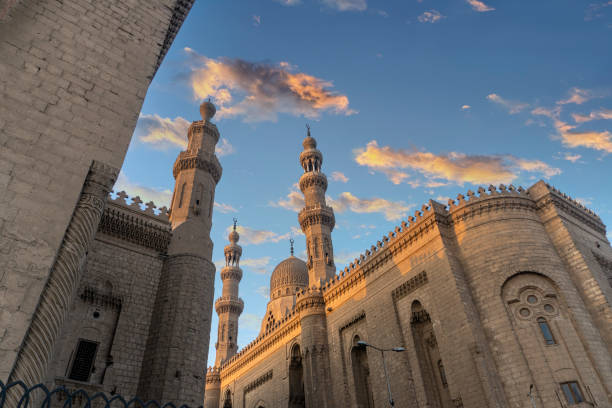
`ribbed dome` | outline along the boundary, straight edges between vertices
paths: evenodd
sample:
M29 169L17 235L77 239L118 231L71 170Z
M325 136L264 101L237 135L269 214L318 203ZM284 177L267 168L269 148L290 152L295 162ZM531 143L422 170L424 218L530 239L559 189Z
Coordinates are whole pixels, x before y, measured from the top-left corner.
M308 271L306 263L293 255L278 264L272 274L270 281L270 294L272 299L278 296L277 290L286 287L290 289L289 293L294 295L296 288L301 287L301 288L308 287ZM287 291L281 291L281 295L285 295Z

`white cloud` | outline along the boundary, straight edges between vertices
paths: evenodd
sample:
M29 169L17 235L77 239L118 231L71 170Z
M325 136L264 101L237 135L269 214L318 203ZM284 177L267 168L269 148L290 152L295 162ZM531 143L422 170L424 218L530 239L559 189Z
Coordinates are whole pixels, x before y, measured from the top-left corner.
M188 142L187 135L188 129L191 123L182 117L177 117L173 119L167 118L163 118L156 114L150 115L141 115L138 120L135 134L140 141L162 150L174 147L185 149ZM221 138L215 149L216 154L220 157L234 153L234 148L226 138Z
M576 163L582 156L579 154L572 154L568 152L566 152L563 158L573 163Z
M180 116L173 119L169 118L163 118L156 114L149 115L147 114L141 114L138 120L135 133L140 141L151 145L160 149L166 149L172 147L178 147L184 149L187 145L187 132L190 122Z
M228 204L216 202L215 200L214 204L214 208L218 211L222 213L234 213L239 211L234 208L234 207Z
M324 4L328 7L341 11L361 11L366 10L367 6L366 0L321 0L323 4Z
M256 314L246 313L241 314L239 318L239 328L249 330L255 331L259 331L261 323L262 318Z
M259 294L261 296L267 301L269 300L269 287L267 286L259 286L255 291L255 293Z
M493 11L496 9L487 5L481 1L477 0L466 0L468 4L472 7L472 9L479 12L484 12Z
M435 10L431 9L433 10L426 11L417 18L419 22L424 23L435 23L439 21L444 18L446 17L439 12L440 11Z
M301 0L274 0L277 2L285 6L294 6L300 4L301 4Z
M172 191L168 189L147 187L129 180L127 176L121 171L117 179L113 188L115 192L125 191L131 198L138 196L144 204L151 201L155 203L156 207L160 208L164 206L169 207L172 195Z
M349 178L345 176L342 172L337 171L333 171L331 175L331 179L335 181L338 181L343 183L347 183L349 180Z
M243 269L247 269L258 274L262 274L262 275L267 273L271 258L270 256L266 256L259 258L248 258L240 260L240 265Z
M511 114L515 114L529 107L529 104L517 101L508 100L503 98L496 93L492 93L487 95L487 99L500 105L505 107L509 112Z
M261 23L261 16L257 15L253 15L252 18L254 27L255 26L259 26Z

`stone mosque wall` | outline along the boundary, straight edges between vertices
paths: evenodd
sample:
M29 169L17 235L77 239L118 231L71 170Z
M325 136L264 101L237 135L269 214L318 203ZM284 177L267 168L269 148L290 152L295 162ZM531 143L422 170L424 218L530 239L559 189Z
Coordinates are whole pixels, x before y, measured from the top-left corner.
M324 330L327 334L330 364L331 406L375 407L388 405L387 388L380 352L355 346L359 340L384 348L403 347L406 352L385 352L387 369L396 406L426 406L442 408L531 406L531 394L538 407L567 406L563 387L576 383L585 402L608 407L612 402L612 363L609 336L612 285L608 283L612 252L599 216L542 181L526 190L503 186L460 195L445 206L432 200L320 288L325 302ZM229 397L233 407L304 407L292 384L294 362L321 351L320 345L304 346L304 321L296 311L259 336L220 367L220 398L205 407L222 407ZM298 360L291 358L291 348L301 347ZM297 302L310 295L311 289L297 294ZM315 389L322 393L327 385L318 384ZM302 382L310 372L302 367Z
M0 1L0 164L0 262L3 266L0 277L0 380L6 381L14 364L53 264L66 257L58 253L93 160L103 164L93 170L104 169L109 175L103 189L110 189L121 166L148 86L191 6L193 0L123 1L66 0L62 1ZM45 362L27 353L26 361L18 374L28 381L39 381ZM55 298L50 305L65 305L70 294L49 290ZM63 306L58 310L51 306L52 314L57 318L63 315ZM58 334L55 327L45 334L50 339ZM44 310L50 309L45 299L40 304ZM106 192L102 191L95 202L104 198ZM77 227L70 231L83 231ZM86 251L87 245L77 253Z
M82 383L87 382L90 390L117 393L124 396L136 396L159 280L168 243L170 239L170 226L165 208L160 209L157 215L153 203L148 203L145 210L141 210L139 197L132 198L130 206L126 202L127 195L121 191L115 199L109 197L94 243L88 254L82 280L57 343L47 377L47 384L51 386L63 385L71 389L82 387ZM71 371L75 359L74 355L81 340L91 341L97 343L94 366L88 379L78 381Z

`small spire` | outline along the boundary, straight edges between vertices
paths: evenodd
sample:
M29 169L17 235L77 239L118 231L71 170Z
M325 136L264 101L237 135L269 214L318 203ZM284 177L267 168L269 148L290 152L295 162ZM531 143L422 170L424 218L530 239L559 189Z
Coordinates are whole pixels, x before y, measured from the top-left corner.
M237 221L238 221L236 217L234 217L233 220L233 230L236 231L237 225Z
M294 254L294 239L292 238L290 238L290 253L292 257Z
M306 124L307 132L307 136L311 136L310 129L310 125L308 124Z

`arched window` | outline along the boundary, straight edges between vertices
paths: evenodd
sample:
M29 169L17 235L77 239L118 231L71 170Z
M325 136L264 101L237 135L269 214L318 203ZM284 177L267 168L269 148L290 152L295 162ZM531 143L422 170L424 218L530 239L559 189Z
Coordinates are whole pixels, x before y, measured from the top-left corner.
M355 395L357 407L362 408L374 408L370 378L370 373L366 347L358 344L360 340L359 336L355 336L353 340L353 346L351 350L351 360L353 375L355 390Z
M181 187L179 198L179 203L178 207L181 208L183 203L185 189L186 187L186 183L183 183Z
M223 405L223 408L232 408L231 393L229 389L225 391L225 393Z
M424 388L425 388L427 401L430 406L438 406L442 408L451 408L455 406L451 398L448 385L448 380L442 360L443 356L441 354L429 313L423 307L419 301L413 301L412 308L411 327L413 336Z
M305 408L305 400L303 376L303 369L301 352L298 344L295 344L291 350L291 358L289 368L289 408Z
M556 342L553 335L549 325L547 321L544 317L540 317L536 320L538 324L546 345L552 345L556 344Z

